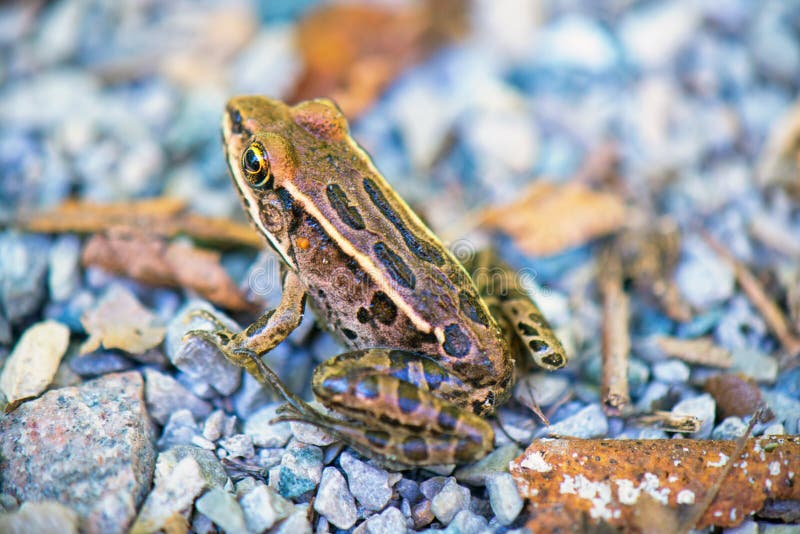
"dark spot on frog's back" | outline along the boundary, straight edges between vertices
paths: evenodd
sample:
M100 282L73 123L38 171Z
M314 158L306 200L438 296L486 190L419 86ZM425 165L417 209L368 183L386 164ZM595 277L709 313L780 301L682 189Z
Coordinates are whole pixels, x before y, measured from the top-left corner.
M341 220L350 227L356 230L363 230L365 227L363 219L357 208L349 203L349 199L343 189L337 184L329 184L326 188L326 194L331 205L338 215Z
M380 449L385 449L388 445L390 441L390 435L386 432L378 430L369 430L365 432L365 436L368 442L374 447Z
M368 323L371 317L370 314L364 307L360 307L357 312L356 316L358 321L363 324Z
M341 330L344 336L350 340L354 340L358 337L357 333L351 330L346 328L342 328Z
M419 407L421 403L419 391L414 385L404 381L399 381L398 384L397 399L398 406L401 412L405 414L409 414L415 411Z
M398 284L408 289L414 289L416 285L416 278L413 272L399 255L393 251L382 242L378 242L374 244L373 249L378 259L383 265L392 279Z
M459 302L461 311L473 321L484 326L488 326L489 320L476 295L471 291L463 290L459 292Z
M519 321L517 327L524 335L529 336L538 336L539 332L536 328L526 323Z
M444 330L445 339L443 345L444 351L449 355L455 357L462 357L468 354L471 347L471 343L468 337L458 324L453 323L445 327Z
M405 457L410 460L415 461L422 461L428 458L428 451L426 443L422 438L414 436L408 436L402 444L402 450Z
M283 206L284 210L289 218L288 232L291 234L297 230L302 221L302 214L291 195L285 188L279 187L276 192Z
M385 218L397 229L409 250L422 260L433 263L438 266L444 265L444 258L441 252L433 245L425 240L414 235L404 222L391 206L375 182L369 178L364 178L363 185L365 190L374 204Z
M397 307L386 294L381 291L376 291L371 301L370 310L377 321L385 325L390 325L395 321L397 314ZM367 311L367 321L369 314ZM361 320L360 315L358 320Z

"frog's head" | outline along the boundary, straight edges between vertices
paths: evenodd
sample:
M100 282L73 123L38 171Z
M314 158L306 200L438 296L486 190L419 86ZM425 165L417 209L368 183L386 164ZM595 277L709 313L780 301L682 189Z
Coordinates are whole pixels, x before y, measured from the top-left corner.
M222 124L223 145L230 173L246 211L258 230L291 268L295 267L290 255L290 237L288 233L292 206L303 202L332 170L325 167L332 165L330 157L322 158L323 154L342 153L339 147L350 146L349 131L347 121L335 103L327 99L316 99L289 106L280 101L261 96L239 96L228 101Z

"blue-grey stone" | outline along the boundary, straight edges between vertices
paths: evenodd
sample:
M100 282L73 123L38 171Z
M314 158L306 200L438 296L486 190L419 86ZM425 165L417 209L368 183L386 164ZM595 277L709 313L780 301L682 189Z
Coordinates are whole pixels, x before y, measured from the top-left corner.
M521 511L525 502L520 495L513 477L510 473L496 473L486 477L486 486L492 510L500 523L504 525L509 525L514 521Z
M738 417L732 416L726 418L712 430L711 438L717 440L736 440L747 432L747 425Z
M590 404L576 413L543 429L539 434L544 435L548 435L565 436L586 439L604 437L608 431L608 421L599 404Z
M696 397L684 400L676 404L671 411L674 415L690 415L695 417L701 421L701 426L699 430L691 435L694 439L708 439L714 427L715 413L716 405L714 399L708 394L703 394Z
M323 456L322 450L318 447L297 442L293 442L288 447L282 458L278 475L277 489L282 496L288 499L295 499L315 489L320 482L323 466L322 460Z
M775 415L774 422L781 422L784 426L787 434L797 434L800 429L800 400L776 391L762 391L763 398L767 405Z
M41 304L45 296L45 279L49 256L49 239L39 235L24 235L13 232L2 232L0 236L0 305L7 320L13 325L35 312Z
M322 474L321 480L314 504L314 509L339 529L350 529L355 523L358 516L357 509L354 498L348 489L345 479L336 467L326 467Z
M655 379L668 384L677 383L684 383L688 381L690 374L690 369L688 365L680 360L672 359L653 364L653 375Z

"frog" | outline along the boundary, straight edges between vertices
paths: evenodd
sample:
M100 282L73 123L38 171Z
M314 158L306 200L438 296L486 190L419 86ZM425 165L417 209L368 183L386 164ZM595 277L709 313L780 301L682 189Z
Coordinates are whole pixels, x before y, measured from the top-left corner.
M517 377L534 362L546 369L556 369L567 363L565 349L522 283L493 254L476 254L462 263L392 188L364 149L351 136L348 120L332 99L318 98L291 105L265 96L249 95L230 98L222 117L222 146L229 173L250 223L280 260L282 292L279 303L241 331L235 333L210 311L196 311L213 325L211 330L191 330L186 337L199 337L219 349L227 360L243 368L261 384L274 390L285 401L275 421L299 421L315 425L362 454L390 465L408 467L470 463L484 456L494 447L494 430L487 418L509 398ZM306 307L346 350L315 367L311 381L316 406L293 394L263 359L301 323ZM490 267L510 281L499 290L486 276L480 284L469 273Z

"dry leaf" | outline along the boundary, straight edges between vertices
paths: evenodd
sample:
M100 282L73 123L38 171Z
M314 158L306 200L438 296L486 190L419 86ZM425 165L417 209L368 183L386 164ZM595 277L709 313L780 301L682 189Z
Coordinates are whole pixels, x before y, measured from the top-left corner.
M304 61L305 70L294 89L291 99L296 101L323 95L333 98L348 117L354 118L367 109L389 83L406 68L424 58L443 41L451 40L463 32L465 7L463 0L435 0L430 2L395 5L361 4L331 4L312 11L298 26L296 42Z
M94 265L116 274L126 276L147 284L156 286L179 287L194 291L211 302L231 310L241 311L253 309L253 304L247 301L220 263L220 255L215 252L196 248L186 243L168 243L159 237L128 229L118 229L106 235L96 234L85 245L82 257L83 265Z
M233 222L226 219L206 217L187 213L185 204L182 200L165 197L159 197L137 201L102 204L88 202L68 201L49 211L25 215L20 218L18 225L27 231L45 233L100 233L119 227L138 229L146 228L152 233L167 237L186 235L196 240L225 247L242 246L259 249L263 247L263 241L256 232L246 225Z
M27 329L21 337L7 361L0 376L0 388L9 402L4 411L8 413L25 400L36 396L43 392L51 382L67 349L70 335L67 327L55 321L49 320L34 325Z
M84 354L98 349L101 344L108 349L120 349L133 354L141 354L160 344L164 337L166 328L158 323L157 317L141 305L132 293L120 286L113 286L108 289L94 309L87 311L80 320L90 337L81 346L80 352Z
M531 501L531 519L526 526L536 533L548 522L548 510L561 505L560 513L576 518L585 514L595 525L604 522L632 532L633 515L641 497L647 495L669 508L679 510L703 501L706 491L716 489L719 477L729 462L733 463L716 496L698 522L697 528L713 525L727 527L735 526L762 508L767 500L800 500L800 486L794 479L800 468L800 437L765 437L748 439L738 458L734 458L738 444L733 441L687 440L537 440L517 459L511 463L511 471L523 496Z
M760 158L758 173L759 180L762 185L777 185L786 187L790 192L800 193L800 101L798 101L790 111L779 121L773 127Z
M521 250L532 255L543 256L555 254L570 248L582 245L593 239L617 231L626 221L626 208L622 199L614 194L590 190L585 185L577 183L559 184L537 181L530 185L518 200L504 206L488 208L479 216L482 224L498 229L510 235Z
M657 347L667 356L676 358L689 363L713 367L724 368L732 367L733 361L730 351L715 344L711 338L684 339L667 336L659 336L656 340Z

